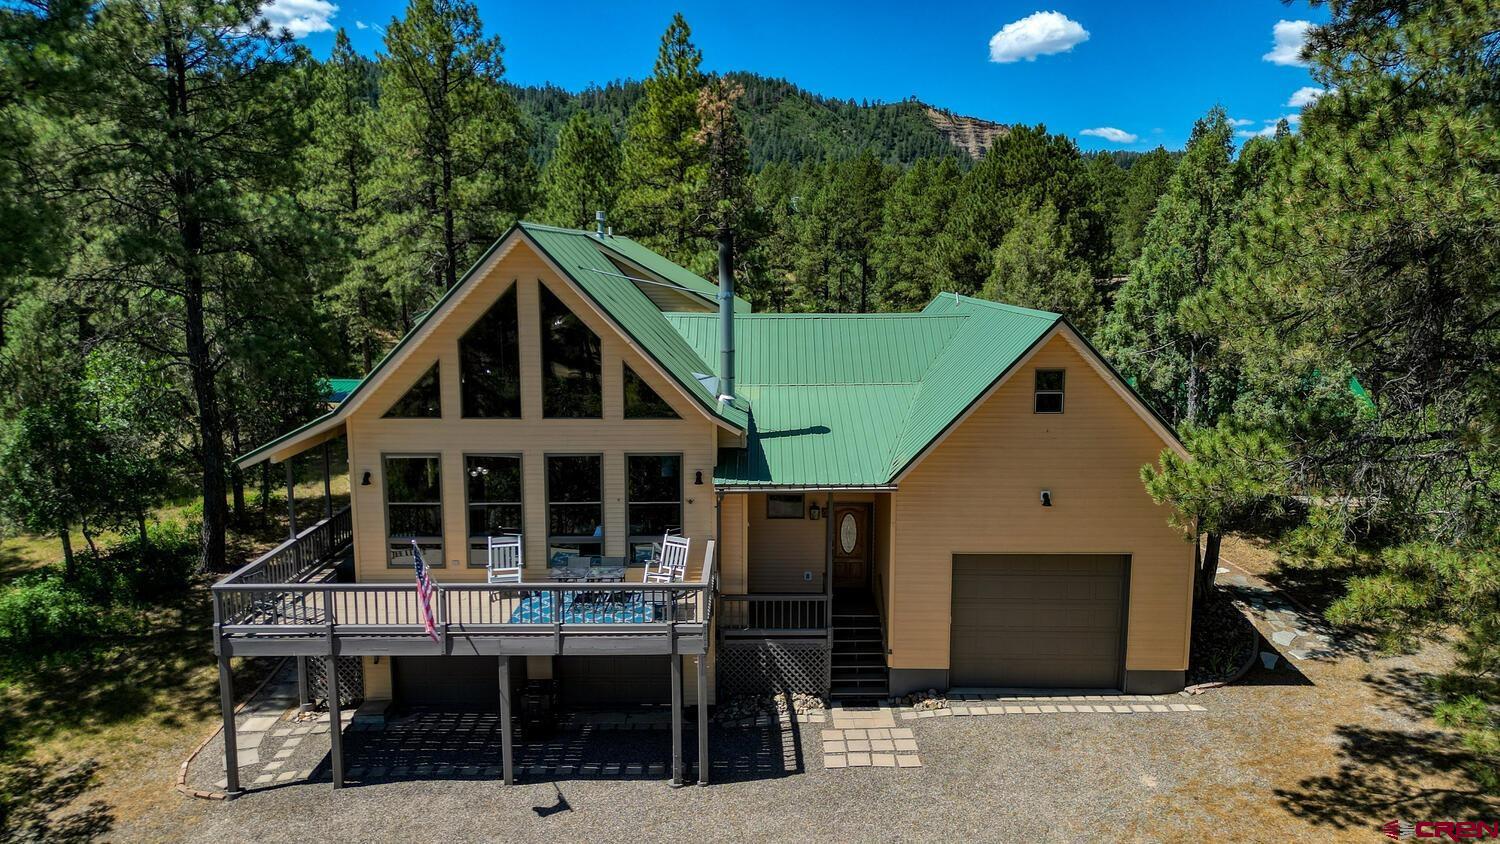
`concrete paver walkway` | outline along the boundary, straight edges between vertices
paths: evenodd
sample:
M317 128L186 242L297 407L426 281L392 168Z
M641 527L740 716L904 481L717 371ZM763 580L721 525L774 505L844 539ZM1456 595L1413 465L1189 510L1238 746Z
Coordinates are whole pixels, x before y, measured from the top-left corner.
M829 713L831 729L821 730L824 768L852 767L909 768L922 767L916 740L911 728L897 728L892 708L886 704L873 707L844 707L836 703Z

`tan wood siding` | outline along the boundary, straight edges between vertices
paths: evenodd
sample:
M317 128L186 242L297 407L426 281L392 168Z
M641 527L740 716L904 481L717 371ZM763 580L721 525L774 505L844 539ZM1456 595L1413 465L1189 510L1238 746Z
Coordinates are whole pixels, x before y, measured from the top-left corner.
M464 454L505 453L522 456L525 563L539 578L546 563L545 455L561 453L602 454L606 554L625 555L627 539L625 465L626 454L665 453L682 454L684 531L693 541L690 576L698 576L705 542L714 535L715 517L711 484L693 485L696 471L710 479L716 458L717 427L674 385L661 376L527 246L517 246L482 279L475 290L433 331L348 420L348 442L353 494L357 577L362 581L392 581L410 577L408 570L387 568L382 455L396 453L441 454L442 461L443 516L446 569L437 572L438 580L471 581L483 579L483 570L466 566L467 521L463 462ZM543 419L537 284L543 283L601 338L603 419ZM458 339L511 284L517 285L520 363L522 378L522 419L461 419ZM441 362L442 419L383 419L384 412L433 361ZM679 420L624 420L621 361L629 365L680 414ZM372 475L369 487L358 483L366 471Z
M721 535L719 551L721 563L721 592L728 594L744 594L747 588L747 568L746 555L748 532L748 520L747 495L726 495L723 499L721 515Z
M1114 554L1131 556L1126 668L1132 670L1183 670L1186 666L1191 600L1192 546L1167 524L1167 512L1146 495L1138 475L1142 465L1156 462L1165 445L1062 336L1052 338L904 478L894 500L888 636L893 668L948 669L953 554ZM1065 414L1033 414L1034 371L1039 368L1067 369ZM1055 505L1044 509L1038 500L1041 489L1052 491Z

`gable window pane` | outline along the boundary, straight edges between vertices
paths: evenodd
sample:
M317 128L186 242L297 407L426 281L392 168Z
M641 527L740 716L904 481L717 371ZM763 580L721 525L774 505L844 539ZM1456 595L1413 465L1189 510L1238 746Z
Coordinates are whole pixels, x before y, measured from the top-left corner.
M518 322L516 286L512 285L496 302L461 338L459 343L462 416L466 418L519 418L521 414Z
M430 565L440 567L444 565L444 552L442 540L441 472L439 456L434 455L392 456L384 458L384 486L386 501L386 520L388 539L388 565L395 567L411 567L414 562L412 542L421 547L424 560Z
M623 368L624 408L624 418L629 419L676 419L681 418L666 401L627 365L622 364Z
M566 553L602 554L604 535L602 501L602 458L598 455L561 455L547 457L548 532L549 560Z
M543 413L548 418L602 418L601 360L600 339L543 285L539 285L542 346Z
M484 567L488 562L488 537L506 534L523 534L523 520L521 473L521 457L508 455L466 455L465 460L465 477L468 514L469 566Z
M1065 370L1039 370L1035 374L1035 399L1034 412L1039 413L1063 413L1065 386Z
M407 392L391 406L385 415L386 418L441 418L439 365L435 363L427 372L423 374Z
M643 564L650 555L652 543L658 541L669 530L678 532L682 531L682 492L681 459L680 455L632 455L627 457L627 490L630 558L632 563Z

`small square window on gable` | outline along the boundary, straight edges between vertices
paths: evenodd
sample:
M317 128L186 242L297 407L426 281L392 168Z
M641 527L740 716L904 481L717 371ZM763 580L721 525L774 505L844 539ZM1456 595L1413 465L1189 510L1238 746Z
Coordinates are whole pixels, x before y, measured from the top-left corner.
M1062 413L1064 409L1065 381L1065 370L1057 369L1037 369L1035 375L1034 413Z
M441 418L439 364L435 364L423 374L405 394L395 402L385 414L385 418Z
M668 403L627 365L623 365L624 419L679 419L680 417Z

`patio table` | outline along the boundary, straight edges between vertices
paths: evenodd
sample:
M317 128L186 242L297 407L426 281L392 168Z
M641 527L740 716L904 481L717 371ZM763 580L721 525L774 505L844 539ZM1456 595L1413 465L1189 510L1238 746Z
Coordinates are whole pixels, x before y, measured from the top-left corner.
M565 564L561 566L551 566L547 572L552 580L560 582L624 582L626 567L625 557L607 557L595 555L572 555L564 558ZM588 565L582 565L583 561L588 561Z

